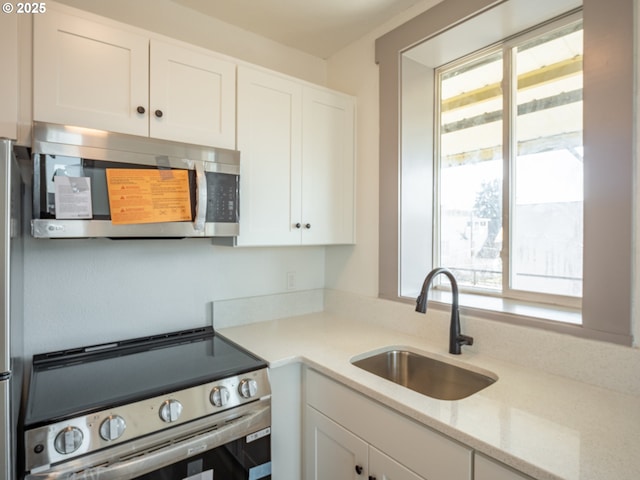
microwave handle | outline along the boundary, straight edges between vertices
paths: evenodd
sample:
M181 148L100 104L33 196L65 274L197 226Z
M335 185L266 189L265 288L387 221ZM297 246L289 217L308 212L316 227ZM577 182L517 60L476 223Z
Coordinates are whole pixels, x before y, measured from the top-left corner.
M196 210L194 222L194 229L197 231L203 231L205 226L207 199L208 196L207 191L207 182L203 162L195 162L195 163L197 194L196 203Z

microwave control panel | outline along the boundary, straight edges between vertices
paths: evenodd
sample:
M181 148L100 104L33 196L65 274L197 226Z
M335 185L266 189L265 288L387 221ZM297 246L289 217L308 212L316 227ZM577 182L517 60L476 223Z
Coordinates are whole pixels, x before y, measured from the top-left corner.
M207 197L206 222L221 223L237 223L239 220L239 176L237 175L212 172L205 172L207 185Z

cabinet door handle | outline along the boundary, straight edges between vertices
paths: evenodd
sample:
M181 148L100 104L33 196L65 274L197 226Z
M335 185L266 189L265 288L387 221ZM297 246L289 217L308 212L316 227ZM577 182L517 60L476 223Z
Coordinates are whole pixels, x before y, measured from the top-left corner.
M301 223L297 223L294 225L296 229L300 229L301 227Z
M146 109L142 106L138 106L136 110L138 114L144 114L146 111Z
M355 468L356 473L359 475L361 475L363 471L363 467L359 465L356 465Z
M157 118L161 118L163 116L163 112L160 110L156 110L154 113Z
M306 229L310 229L311 228L311 224L310 223L306 223L305 226Z

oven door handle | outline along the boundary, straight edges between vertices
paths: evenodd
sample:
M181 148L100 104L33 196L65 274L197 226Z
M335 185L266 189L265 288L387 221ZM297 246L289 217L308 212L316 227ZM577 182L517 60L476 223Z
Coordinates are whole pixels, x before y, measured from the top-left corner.
M165 431L163 441L156 437L154 443L141 448L142 452L128 459L118 460L109 450L61 464L44 471L33 472L25 476L25 480L59 480L72 478L76 480L107 480L130 479L152 472L233 441L249 434L270 428L271 414L270 400L256 402L255 407L239 418L222 424L219 428L203 432L202 429L185 439L182 439L156 450L158 443L168 443L175 433ZM124 454L131 455L137 448L134 441L122 445Z

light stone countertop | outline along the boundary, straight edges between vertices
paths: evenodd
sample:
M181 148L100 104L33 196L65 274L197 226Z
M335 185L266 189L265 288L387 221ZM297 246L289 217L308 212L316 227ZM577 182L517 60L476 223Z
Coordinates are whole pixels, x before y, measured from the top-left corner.
M405 334L380 326L327 313L318 313L219 329L220 333L267 360L273 369L295 362L301 362L409 417L516 469L537 479L598 480L640 480L640 397L613 391L499 360L487 355L465 351L459 356L447 354L447 345L435 345L421 337ZM444 401L430 398L380 378L352 365L349 360L364 353L384 349L390 346L400 346L473 369L489 370L499 378L496 383L467 398L456 401Z

